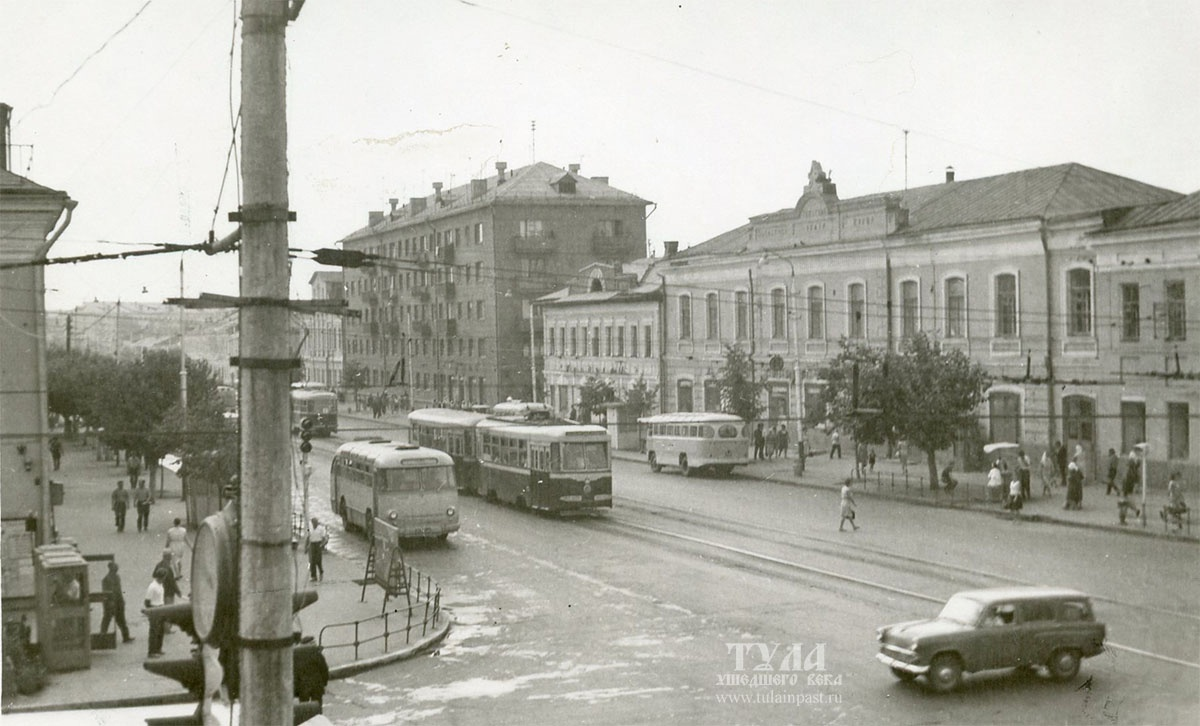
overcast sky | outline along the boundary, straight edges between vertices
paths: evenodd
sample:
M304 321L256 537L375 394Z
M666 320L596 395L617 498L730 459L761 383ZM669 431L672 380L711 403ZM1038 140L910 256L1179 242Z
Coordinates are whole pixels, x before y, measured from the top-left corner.
M516 169L536 159L565 167L570 162L656 204L648 221L650 243L661 254L662 240L679 240L685 248L743 223L752 215L795 205L814 159L831 171L842 198L905 187L905 128L908 132L908 186L938 183L950 164L962 180L1072 161L1181 192L1200 191L1200 4L1193 0L1036 2L700 2L529 0L308 0L298 21L288 27L290 199L299 221L288 226L291 247L325 248L366 223L368 210L386 208L388 198L430 194L433 181L453 186L492 172L497 159ZM74 220L50 257L133 250L155 242L190 243L229 232L239 193L235 171L224 177L240 73L240 4L229 0L0 0L0 100L14 106L10 169L78 200ZM178 254L47 269L47 305L55 310L95 299L156 302L179 293ZM236 258L185 255L186 294L237 292ZM294 264L292 294L305 297L313 263Z

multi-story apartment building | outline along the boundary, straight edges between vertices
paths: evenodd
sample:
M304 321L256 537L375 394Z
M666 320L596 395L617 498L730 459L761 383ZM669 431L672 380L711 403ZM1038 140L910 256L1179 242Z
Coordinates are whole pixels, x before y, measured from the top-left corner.
M388 212L370 212L368 225L339 241L345 248L381 256L374 266L346 270L345 289L350 308L361 310L361 318L344 321L344 365L365 364L371 388L391 385L415 407L437 402L480 403L532 396L531 356L541 347L535 336L531 347L531 300L559 287L590 262L632 260L645 255L645 200L610 186L607 177L584 177L576 164L565 170L540 162L510 172L504 162L496 163L496 175L448 189L435 182L431 196L413 198L403 207L394 199Z
M343 383L342 348L342 320L340 316L327 313L316 313L310 316L302 332L301 353L304 377L307 381L320 383L332 389L341 388ZM310 276L309 283L312 300L340 301L344 299L344 272L319 271Z
M988 438L1021 442L1035 453L1056 439L1083 450L1086 470L1096 472L1096 460L1108 447L1126 449L1138 438L1149 437L1152 462L1196 468L1196 451L1197 355L1184 346L1189 320L1194 320L1198 269L1196 202L1179 194L1074 163L983 178L956 182L951 169L944 184L841 200L832 179L814 161L807 186L794 207L749 218L749 223L663 260L653 271L665 280L667 409L715 408L714 382L724 344L742 344L754 357L768 386L768 417L794 420L821 388L817 372L845 340L896 349L919 330L983 363L997 377L981 420ZM1145 430L1136 424L1144 410Z

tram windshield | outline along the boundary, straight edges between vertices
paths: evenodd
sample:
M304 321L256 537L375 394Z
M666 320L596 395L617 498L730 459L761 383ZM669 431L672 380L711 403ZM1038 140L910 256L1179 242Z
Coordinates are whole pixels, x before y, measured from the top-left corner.
M603 470L609 468L607 442L581 442L579 443L565 443L561 445L562 457L562 471L586 471Z

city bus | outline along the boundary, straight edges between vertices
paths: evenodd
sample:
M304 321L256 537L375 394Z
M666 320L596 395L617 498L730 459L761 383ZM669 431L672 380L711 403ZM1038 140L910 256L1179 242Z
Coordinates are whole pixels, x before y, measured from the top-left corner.
M449 454L454 461L457 484L460 491L477 495L482 493L479 489L478 458L475 445L476 441L475 427L478 422L487 418L486 414L473 411L441 408L430 408L411 411L407 417L410 428L409 438L412 443L440 450Z
M337 395L328 389L312 387L308 384L294 384L290 390L291 410L291 429L294 434L300 431L300 421L307 417L311 417L314 424L312 431L314 436L327 436L338 431L338 406Z
M490 417L475 423L476 450L479 460L479 490L493 500L545 512L587 511L612 506L612 481L608 431L600 426L572 424L553 419L541 422L529 422Z
M638 419L638 423L646 428L646 444L647 460L652 471L659 472L665 466L677 467L684 476L690 476L694 471L709 469L721 475L729 475L735 466L750 464L749 452L750 442L745 421L739 417L731 414L706 412L682 412L655 415Z
M460 527L453 459L444 452L407 443L383 440L367 440L346 443L339 447L333 458L330 477L330 501L332 510L339 515L346 530L358 529L364 532L368 542L373 542L377 519L396 529L398 538L445 538Z

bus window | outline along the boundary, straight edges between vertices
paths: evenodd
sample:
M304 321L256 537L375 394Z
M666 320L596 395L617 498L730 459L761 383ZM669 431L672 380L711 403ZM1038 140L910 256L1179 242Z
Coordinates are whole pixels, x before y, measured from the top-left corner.
M602 470L608 468L607 444L603 442L592 442L588 443L562 443L562 471L579 471Z
M718 437L723 438L738 438L739 434L738 427L732 424L723 424L718 430Z
M701 431L701 436L706 439L710 439L714 438L714 431L712 427L713 426L705 425L700 427Z

